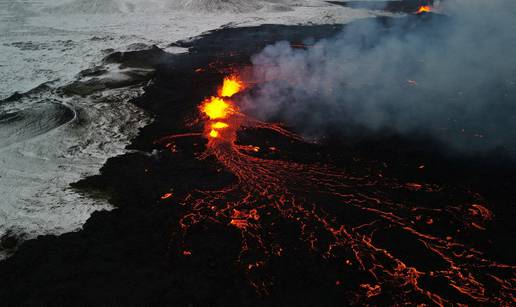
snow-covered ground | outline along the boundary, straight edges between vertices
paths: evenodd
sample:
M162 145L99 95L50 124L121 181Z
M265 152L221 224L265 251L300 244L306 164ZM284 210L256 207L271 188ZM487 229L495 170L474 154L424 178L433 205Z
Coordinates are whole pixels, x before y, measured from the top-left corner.
M106 91L94 97L61 98L52 90L76 80L78 72L98 64L104 56L116 50L126 50L154 44L170 52L186 52L181 50L166 47L172 42L194 36L222 26L248 26L268 23L285 24L312 24L343 23L375 14L362 10L353 10L318 0L304 1L282 0L256 1L250 0L55 0L42 2L15 0L0 1L0 100L18 92L26 92L44 83L48 84L48 89L34 93L14 102L0 102L0 196L0 238L9 232L27 239L42 234L57 234L79 229L93 211L111 208L105 201L85 198L69 188L69 184L87 176L95 174L108 157L123 154L125 145L137 134L137 129L150 120L140 111L128 103L129 99L139 94L141 90L137 88Z
M123 49L131 44L138 43L154 44L163 47L174 41L197 35L203 32L218 28L224 25L237 26L245 26L269 23L278 24L299 24L312 23L316 24L348 22L357 18L371 16L371 12L350 9L320 1L304 1L304 4L280 5L281 0L266 2L269 6L255 4L261 1L243 0L233 0L228 2L219 0L189 0L175 1L183 3L186 8L181 10L172 4L164 5L172 1L146 1L82 0L55 6L50 4L64 2L64 0L51 0L44 3L23 1L24 5L14 5L17 1L0 2L0 47L0 69L0 99L16 91L26 91L44 82L59 79L63 82L70 81L81 70L96 62L112 49ZM241 11L244 5L236 6L232 11L230 3L251 3L263 9L235 13L234 10ZM219 6L226 9L214 9L215 3L224 3ZM127 7L132 7L132 12L128 11ZM111 3L110 7L104 3Z

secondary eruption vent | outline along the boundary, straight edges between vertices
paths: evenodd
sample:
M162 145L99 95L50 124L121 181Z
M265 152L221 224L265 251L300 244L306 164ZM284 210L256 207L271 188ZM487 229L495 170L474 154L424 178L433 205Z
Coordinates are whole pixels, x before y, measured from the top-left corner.
M431 12L432 10L431 6L427 5L424 5L420 7L416 13L418 14L427 13Z
M485 230L493 216L480 196L475 193L425 183L401 182L384 176L375 164L369 166L371 174L341 170L329 165L320 163L299 163L294 161L265 158L262 153L280 148L263 149L257 146L238 144L238 131L269 130L293 142L303 142L302 138L276 124L261 122L239 111L235 95L248 87L236 74L225 79L217 95L204 100L199 108L204 120L204 136L209 140L200 159L212 156L237 178L235 183L215 191L192 191L179 201L187 210L179 221L180 231L176 233L180 257L194 257L197 251L196 241L190 241L193 226L215 224L235 229L241 234L241 245L236 264L246 275L249 282L260 294L267 295L274 287L274 272L269 265L273 260L298 252L301 245L305 253L335 266L333 285L358 293L355 301L366 302L395 287L399 301L444 305L457 300L457 295L465 302L508 304L514 301L511 275L516 268L489 260L480 251L461 241L467 234ZM377 238L394 231L410 241L417 242L417 254L432 258L435 265L419 263L398 250L404 243L386 244ZM438 199L440 203L434 204L421 201L423 199ZM172 141L176 138L196 134L183 134L166 138ZM292 238L287 235L293 228L297 229ZM450 229L443 232L444 225ZM346 280L360 280L354 283Z

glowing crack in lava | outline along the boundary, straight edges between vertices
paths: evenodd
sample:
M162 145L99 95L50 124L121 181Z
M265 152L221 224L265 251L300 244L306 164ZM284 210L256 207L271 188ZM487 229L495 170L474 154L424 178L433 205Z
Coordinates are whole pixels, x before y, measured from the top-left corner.
M449 290L438 290L433 284L443 284L471 302L509 305L514 302L514 267L490 261L479 251L458 239L463 233L483 230L493 217L478 194L467 191L460 191L462 201L453 200L435 207L421 199L444 201L439 195L448 188L424 183L405 183L377 174L363 175L349 173L324 164L304 164L290 161L267 159L251 155L260 151L260 147L237 144L237 131L247 129L264 129L273 131L287 138L302 141L300 137L277 125L258 121L240 112L232 97L246 86L235 75L225 79L218 96L205 100L199 108L204 117L205 135L208 141L203 157L213 156L228 170L236 176L237 182L218 191L193 191L180 202L188 209L180 220L182 237L185 241L192 226L202 223L216 223L236 228L241 235L241 247L237 262L252 285L261 294L268 294L273 284L266 272L271 259L281 256L292 248L279 229L279 225L286 222L297 227L302 245L310 253L317 255L323 261L342 263L343 273L334 285L341 288L349 278L344 273L360 276L361 281L354 289L362 302L379 295L386 289L395 287L400 301L409 303L417 296L423 301L429 301L439 305L449 304L451 300L446 294ZM393 245L379 243L378 236L391 231L396 231L416 242L421 250L413 252L430 255L433 265L419 265L404 253L397 252ZM194 251L195 247L184 241L184 250ZM367 222L355 222L359 216L370 216ZM452 229L443 233L443 224ZM355 216L346 220L345 215ZM404 242L394 242L400 246Z
M417 14L428 13L432 11L432 10L431 6L427 5L424 5L420 7L416 13Z

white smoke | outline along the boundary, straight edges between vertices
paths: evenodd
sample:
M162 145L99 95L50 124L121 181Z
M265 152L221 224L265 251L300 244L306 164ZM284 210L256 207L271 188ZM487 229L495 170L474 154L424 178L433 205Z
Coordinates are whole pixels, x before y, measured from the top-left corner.
M311 47L307 49L294 49L286 41L267 47L253 58L253 78L266 83L243 99L244 110L264 119L278 118L298 127L306 133L322 134L328 124L345 129L357 126L370 131L387 129L402 133L426 133L460 150L488 150L500 147L515 151L516 145L516 56L516 0L450 0L442 3L440 9L446 16L428 16L405 18L396 18L390 31L386 31L380 20L355 22L334 38L308 43Z

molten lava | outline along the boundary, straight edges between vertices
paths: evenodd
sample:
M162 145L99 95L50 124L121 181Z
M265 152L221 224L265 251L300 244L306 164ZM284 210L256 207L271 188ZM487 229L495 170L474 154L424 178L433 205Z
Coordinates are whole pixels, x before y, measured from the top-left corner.
M245 84L235 75L225 79L218 96L205 100L199 108L205 116L205 135L208 139L205 152L200 158L212 156L237 178L236 183L216 191L192 191L181 202L188 210L180 219L181 232L179 241L186 247L192 226L210 221L238 229L241 236L241 246L237 261L251 284L259 293L268 294L275 282L264 273L273 257L281 257L291 248L284 240L284 234L276 228L276 224L286 220L291 227L297 227L296 237L310 253L315 253L327 261L346 264L342 268L348 274L362 274L364 281L354 288L360 299L364 302L383 293L384 289L395 287L400 289L400 299L410 303L413 293L437 305L451 304L453 300L446 291L452 289L473 303L508 305L514 302L513 285L506 277L516 268L489 260L481 252L459 238L473 231L484 231L492 216L479 195L468 191L462 191L462 204L455 199L444 199L440 193L447 188L433 184L404 182L373 172L369 175L355 174L326 165L269 159L251 155L260 152L259 146L237 144L237 132L244 128L269 130L291 140L303 141L300 137L274 124L264 123L240 113L234 101L228 98L245 88ZM376 237L396 231L420 243L418 253L429 253L439 266L421 265ZM343 274L334 282L339 288L347 277ZM431 285L434 281L447 287L445 292ZM444 224L454 225L449 231L442 231ZM492 289L485 284L489 281L498 285ZM429 204L423 200L439 200L438 204ZM346 220L346 212L356 217ZM413 195L402 199L396 195ZM329 210L345 213L331 214ZM461 223L453 222L460 217ZM362 221L367 216L370 220Z
M223 119L229 116L234 110L232 106L222 98L218 97L212 97L204 101L201 107L202 112L212 120L217 119Z
M424 5L420 7L416 13L417 14L428 13L432 11L432 10L431 6L427 5Z
M241 81L237 75L231 75L231 76L224 78L222 87L219 89L218 94L221 97L231 97L237 93L242 91L245 87L245 85L243 81Z
M212 129L209 134L210 137L213 138L218 138L220 134L217 130Z
M221 130L233 128L228 134L232 136L238 127L230 127L229 119L238 113L238 109L234 106L229 98L233 96L245 88L244 82L236 75L233 75L225 78L221 87L219 88L217 97L212 97L204 101L200 107L201 112L205 114L210 120L205 124L205 128L208 138L213 139L217 139L221 137ZM233 124L235 121L232 118Z
M173 193L165 193L161 198L161 200L163 200L171 198L173 195Z
M226 123L222 122L216 122L211 125L211 127L214 129L222 129L227 128L230 126Z

